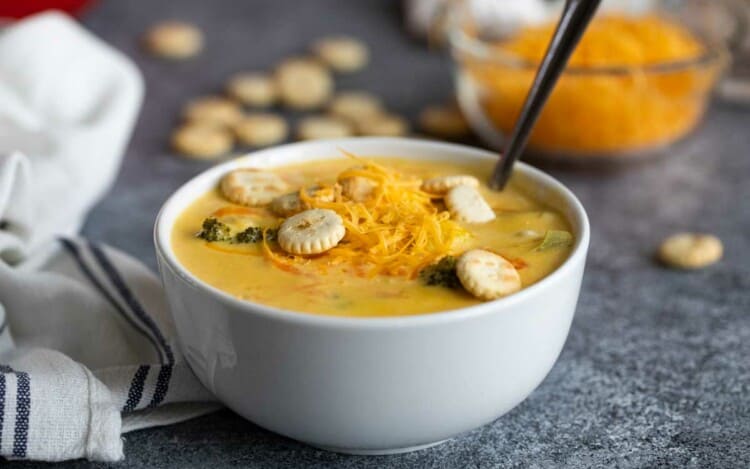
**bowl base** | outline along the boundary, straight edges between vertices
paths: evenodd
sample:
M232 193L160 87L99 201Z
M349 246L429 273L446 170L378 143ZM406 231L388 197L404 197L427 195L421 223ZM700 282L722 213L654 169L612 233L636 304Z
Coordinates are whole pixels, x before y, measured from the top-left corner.
M433 447L449 441L449 439L413 446L397 448L377 449L367 449L345 448L334 447L315 445L310 445L312 446L327 451L344 454L368 456L387 455L393 455L417 451Z

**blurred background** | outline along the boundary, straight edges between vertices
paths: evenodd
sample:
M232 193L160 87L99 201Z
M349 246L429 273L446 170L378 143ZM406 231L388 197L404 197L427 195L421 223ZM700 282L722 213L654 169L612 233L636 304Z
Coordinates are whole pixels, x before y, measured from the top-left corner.
M216 106L245 105L245 111L274 110L292 121L274 134L259 139L252 124L239 126L218 116L216 121L235 134L231 145L217 145L199 156L172 137L173 151L204 160L226 156L229 150L243 150L296 138L336 137L350 134L424 136L477 142L500 150L515 121L562 6L563 0L406 0L370 5L366 2L350 5L320 1L292 7L283 22L268 2L227 2L224 8L199 2L172 2L159 13L124 6L122 21L132 25L127 36L102 30L109 40L137 59L147 75L150 96L157 96L162 107L182 98L183 110L172 110L176 125L193 122L184 93L214 101L201 103L219 113ZM717 96L728 102L750 104L750 4L749 0L605 0L596 21L587 33L539 121L530 142L529 156L588 163L653 156L688 137L699 126L712 99ZM309 106L291 104L282 91L272 89L281 81L279 68L290 58L310 58L330 67L322 78L335 83L315 97L315 86L298 92L312 96ZM52 7L82 17L96 31L116 7L94 0L32 0L0 4L0 17L20 18ZM381 109L379 126L335 110L335 91L366 93L365 100ZM344 117L344 127L323 126L324 131L306 135L295 119L306 115L289 111L303 110L315 117ZM371 27L377 18L383 22L380 28Z

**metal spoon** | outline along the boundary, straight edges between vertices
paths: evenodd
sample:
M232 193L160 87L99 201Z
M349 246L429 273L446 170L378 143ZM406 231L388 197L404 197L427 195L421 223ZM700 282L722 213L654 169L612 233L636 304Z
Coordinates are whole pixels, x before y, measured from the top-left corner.
M496 165L492 176L488 185L495 190L502 190L510 177L514 163L519 158L525 147L532 129L544 105L576 46L602 0L566 0L562 15L547 50L544 58L540 65L517 122L501 158Z

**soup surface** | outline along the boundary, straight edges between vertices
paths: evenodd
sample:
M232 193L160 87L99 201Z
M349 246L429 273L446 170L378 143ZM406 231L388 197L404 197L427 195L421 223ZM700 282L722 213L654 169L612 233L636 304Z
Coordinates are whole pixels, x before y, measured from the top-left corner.
M253 243L225 242L209 242L197 236L205 219L214 216L232 226L250 220L253 225L274 229L284 220L266 207L246 207L230 202L218 187L197 198L176 220L171 237L172 247L181 264L201 280L239 298L286 310L328 315L358 317L404 316L435 312L470 306L482 302L461 288L427 284L425 270L445 256L457 256L468 249L481 248L503 256L516 268L523 288L533 284L552 272L569 256L573 244L570 226L558 211L535 200L513 180L503 192L490 191L484 183L491 169L491 163L427 161L389 158L378 158L370 160L409 177L424 179L447 175L471 175L483 182L478 189L495 214L495 219L485 223L446 222L448 215L440 197L433 200L439 219L455 228L456 239L444 253L414 253L399 270L399 256L372 255L369 262L346 247L355 244L349 227L338 249L312 256L293 256L283 252L274 239ZM294 190L335 184L339 174L357 165L358 161L342 158L279 167L270 170L282 178ZM428 265L419 265L420 255Z

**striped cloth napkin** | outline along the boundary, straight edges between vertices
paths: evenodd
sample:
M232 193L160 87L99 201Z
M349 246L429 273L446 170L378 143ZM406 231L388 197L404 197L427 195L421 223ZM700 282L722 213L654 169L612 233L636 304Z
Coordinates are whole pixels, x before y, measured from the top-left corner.
M122 433L146 427L169 424L212 411L218 407L210 393L199 383L183 359L159 281L138 261L114 249L75 237L88 210L107 190L115 176L143 97L142 77L129 60L81 28L75 21L59 13L44 13L11 26L0 35L0 458L56 461L79 458L112 462L124 458Z

